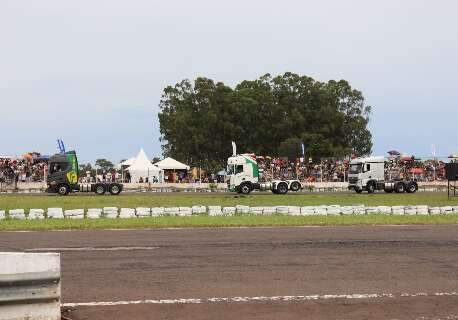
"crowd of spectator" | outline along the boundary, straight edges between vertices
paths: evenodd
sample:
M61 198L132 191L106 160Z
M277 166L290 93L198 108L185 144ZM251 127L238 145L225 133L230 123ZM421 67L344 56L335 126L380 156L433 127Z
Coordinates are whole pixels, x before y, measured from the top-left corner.
M266 156L261 156L257 158L263 181L268 181L274 179L297 179L303 182L345 182L348 178L348 170L351 159L322 159L316 162L311 159L296 159L296 161L289 161L285 158L277 158ZM413 157L389 157L385 165L385 174L387 179L414 179L418 181L433 181L445 179L445 162L438 160L418 160Z
M4 183L23 182L41 182L45 181L45 176L47 169L47 161L42 159L38 159L38 157L28 156L19 159L5 158L0 158L0 182Z
M297 179L303 182L345 182L348 178L348 170L351 159L333 159L327 158L317 161L301 158L291 162L286 158L278 158L267 156L258 156L257 160L261 174L261 180L266 181L277 179ZM413 157L399 156L389 156L385 166L385 174L387 179L414 179L418 181L433 181L445 179L445 162L438 160L419 160ZM6 183L19 182L42 182L46 180L47 160L39 157L39 154L32 153L16 159L0 156L0 182ZM126 182L130 181L130 175L127 171L123 176L115 169L93 175L90 171L80 173L81 182L112 181L119 181ZM212 175L201 175L202 182L224 182L224 176L214 174ZM181 182L194 182L198 175L191 171L176 179ZM450 161L457 161L455 158Z

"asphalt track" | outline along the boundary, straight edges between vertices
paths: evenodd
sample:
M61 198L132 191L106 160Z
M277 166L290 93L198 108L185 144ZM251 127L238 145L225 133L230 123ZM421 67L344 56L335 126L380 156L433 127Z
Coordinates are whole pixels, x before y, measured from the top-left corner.
M60 251L62 255L62 295L67 317L75 319L321 319L458 319L458 225L442 226L414 226L251 228L102 231L20 232L0 232L0 251Z

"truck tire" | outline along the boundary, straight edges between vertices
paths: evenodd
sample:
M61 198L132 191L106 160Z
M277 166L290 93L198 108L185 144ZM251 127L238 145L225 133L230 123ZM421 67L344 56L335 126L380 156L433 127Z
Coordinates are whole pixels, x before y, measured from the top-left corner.
M121 193L122 189L120 185L116 183L109 185L109 191L111 195L119 195Z
M369 183L368 181L366 188L368 193L371 194L375 192L375 183L370 181Z
M252 191L252 187L250 183L246 182L245 182L240 185L240 193L246 195L247 195Z
M62 184L58 186L57 191L58 194L64 196L68 195L68 194L70 191L70 187L66 184Z
M291 191L294 191L295 192L300 190L301 188L301 184L297 181L293 181L290 186Z
M404 193L406 190L406 188L403 182L400 182L395 185L395 192L398 193Z
M361 189L355 189L355 191L357 194L361 194L363 190Z
M408 184L406 189L407 193L414 193L418 190L418 186L417 183L416 183L412 181Z
M389 189L385 188L384 191L387 193L393 193L394 191L394 189Z
M286 182L282 182L278 184L276 188L277 189L277 193L280 194L286 194L288 191L288 186Z
M102 184L97 184L96 186L95 184L95 188L94 191L96 195L104 195L106 192L106 186Z

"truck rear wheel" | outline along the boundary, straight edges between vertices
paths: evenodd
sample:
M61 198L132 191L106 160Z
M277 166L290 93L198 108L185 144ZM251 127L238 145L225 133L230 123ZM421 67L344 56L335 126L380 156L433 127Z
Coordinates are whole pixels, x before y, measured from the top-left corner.
M99 184L95 186L95 191L96 195L104 195L106 192L106 188L103 184Z
M58 194L63 196L67 195L70 191L70 187L69 186L65 184L61 184L61 186L60 184L57 190Z
M415 193L418 189L418 185L414 182L410 182L407 187L406 191L408 192L406 193Z
M395 192L398 193L404 193L406 188L405 187L404 183L400 182L396 184L395 188Z
M121 187L117 184L112 184L111 186L110 184L109 191L111 195L119 195L121 192Z
M277 190L278 194L286 194L288 191L288 187L287 183L283 182L281 183L277 186Z
M297 181L293 181L290 186L291 191L294 191L295 192L300 190L301 188L301 184Z

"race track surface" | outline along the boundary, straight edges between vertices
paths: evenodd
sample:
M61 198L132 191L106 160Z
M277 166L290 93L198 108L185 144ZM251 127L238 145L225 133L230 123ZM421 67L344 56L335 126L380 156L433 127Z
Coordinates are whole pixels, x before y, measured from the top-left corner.
M146 230L104 231L18 232L0 232L0 251L59 251L62 255L62 302L69 311L65 314L72 319L316 319L458 319L458 225L443 226L316 227Z

